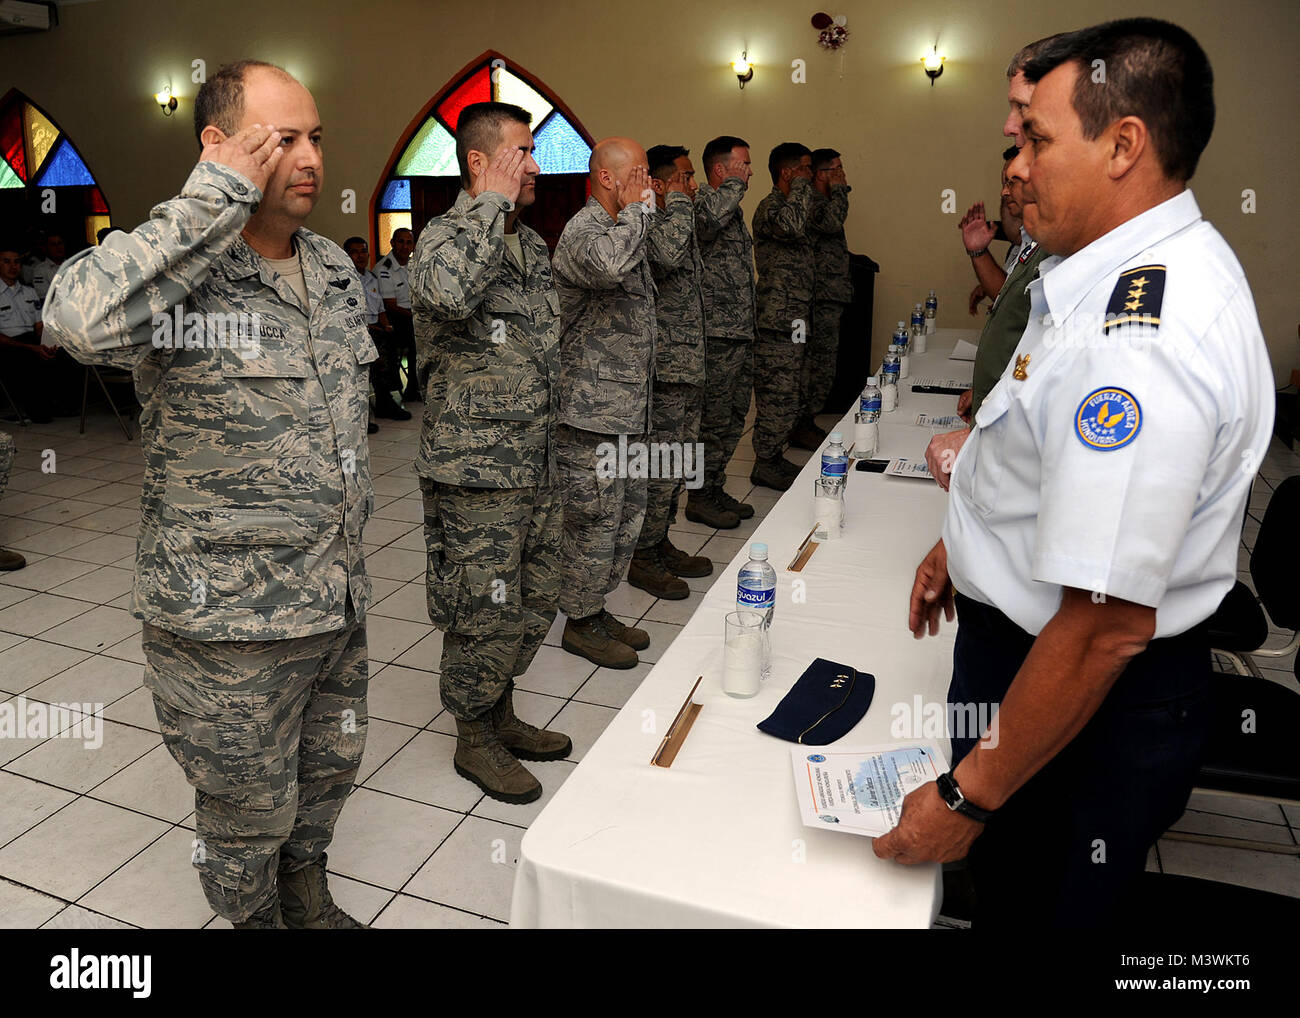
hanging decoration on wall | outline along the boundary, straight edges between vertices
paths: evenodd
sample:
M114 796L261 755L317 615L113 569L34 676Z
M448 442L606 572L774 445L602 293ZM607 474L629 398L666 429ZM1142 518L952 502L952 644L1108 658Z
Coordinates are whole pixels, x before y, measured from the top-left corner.
M847 16L841 14L833 17L825 13L820 12L812 16L811 22L813 27L818 30L818 44L823 48L830 51L840 50L845 44L850 31L846 27Z

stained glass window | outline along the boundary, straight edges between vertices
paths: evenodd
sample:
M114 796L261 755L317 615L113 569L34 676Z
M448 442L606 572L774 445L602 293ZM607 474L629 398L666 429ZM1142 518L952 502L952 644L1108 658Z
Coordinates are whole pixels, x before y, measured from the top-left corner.
M592 149L564 116L556 111L534 136L536 149L534 155L542 174L559 173L587 173Z
M430 117L416 134L396 166L395 173L400 176L449 176L458 174L454 138L435 118Z
M492 97L490 67L485 65L477 70L442 101L437 108L438 113L454 132L462 109L466 106L474 103L490 101Z
M96 231L112 224L109 206L93 175L74 145L51 118L16 89L11 89L0 100L0 190L23 188L69 188L59 199L60 210L70 207L82 209L88 243L94 243Z
M411 210L410 180L405 179L392 179L386 188L379 206L385 210Z
M497 101L514 104L528 111L531 115L531 125L534 130L541 124L553 108L553 104L548 101L534 89L516 75L503 68L497 70L494 92Z

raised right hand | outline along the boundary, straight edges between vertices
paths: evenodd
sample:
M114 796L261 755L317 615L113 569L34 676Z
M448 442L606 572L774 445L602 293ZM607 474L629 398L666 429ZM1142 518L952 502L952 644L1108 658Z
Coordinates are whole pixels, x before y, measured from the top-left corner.
M625 182L616 182L616 199L620 211L635 202L641 202L653 206L653 192L649 185L649 177L645 166L636 166L631 169Z
M735 178L740 179L747 189L749 179L752 174L752 169L746 167L744 161L733 155L724 165L724 170L725 178Z
M521 148L514 147L504 149L494 158L476 182L476 187L472 193L474 196L488 190L501 194L510 202L515 202L521 189L525 154Z
M212 161L235 171L252 181L257 188L263 192L283 154L283 150L280 146L280 134L270 125L255 124L231 136L222 136L222 141L205 145L198 161Z

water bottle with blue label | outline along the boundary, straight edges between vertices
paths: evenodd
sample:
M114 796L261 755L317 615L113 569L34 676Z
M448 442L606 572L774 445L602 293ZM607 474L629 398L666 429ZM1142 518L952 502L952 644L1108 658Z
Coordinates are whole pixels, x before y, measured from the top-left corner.
M869 378L860 398L858 411L855 415L854 456L858 459L866 459L874 456L878 446L878 424L882 409L882 394L878 384L877 377L873 375Z
M764 542L755 542L751 544L749 561L739 571L736 605L738 609L758 611L765 615L765 625L770 626L774 614L776 579L776 572L768 561L768 548Z
M914 306L911 313L910 329L909 332L912 337L925 334L925 312L921 302L917 302Z
M874 375L868 378L867 383L860 397L859 413L867 415L866 422L878 422L882 407L882 395L877 376Z
M821 477L836 480L842 488L847 479L848 457L843 445L841 432L836 431L829 434L828 443L822 453L821 468Z
M937 327L937 309L938 303L935 291L931 289L925 303L925 334L934 334Z
M903 322L899 322L898 326L884 359L880 373L882 392L882 411L891 412L898 406L900 370L898 344L900 333L905 335L906 328Z

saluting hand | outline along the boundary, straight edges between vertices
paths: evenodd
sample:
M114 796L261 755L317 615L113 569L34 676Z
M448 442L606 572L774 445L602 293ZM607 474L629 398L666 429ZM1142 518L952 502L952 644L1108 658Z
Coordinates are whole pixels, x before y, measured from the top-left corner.
M971 206L959 224L964 244L967 252L979 251L987 248L993 240L996 233L996 227L985 218L984 202L980 201Z
M615 196L620 211L636 201L649 204L653 203L653 192L649 186L649 178L645 166L635 166L629 172L626 182L616 182Z
M742 160L733 155L724 165L725 178L733 178L740 179L747 189L749 179L752 174L752 170L746 166Z
M672 175L665 184L664 195L673 192L686 193L686 188L685 177L681 170L675 170Z
M200 161L213 161L237 172L252 181L257 188L263 192L283 154L283 150L280 146L281 134L270 125L255 124L230 136L223 136L220 142L206 144L201 152Z
M525 154L519 147L505 148L496 156L476 182L471 194L476 197L484 191L492 191L500 194L513 203L517 198L521 190L524 166Z

